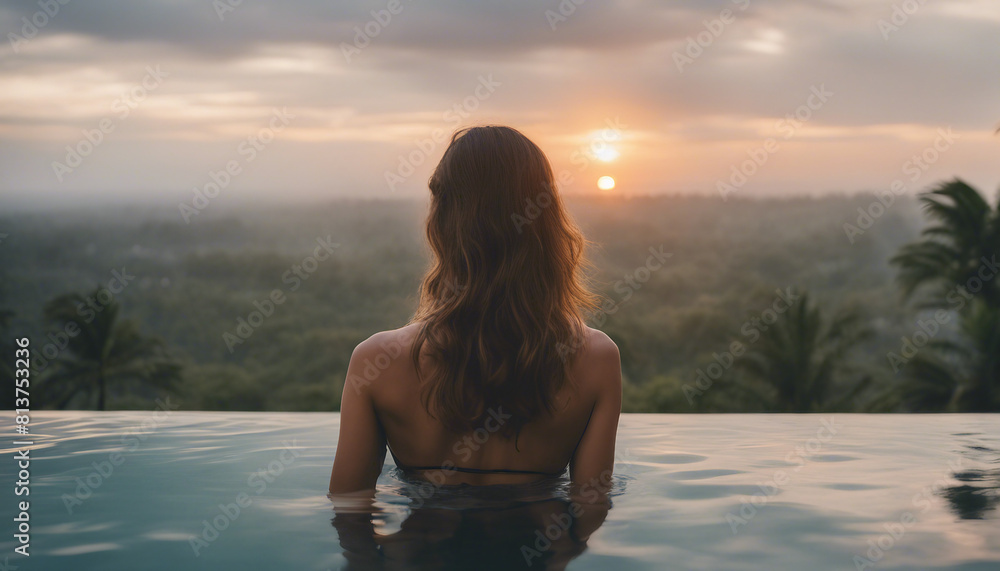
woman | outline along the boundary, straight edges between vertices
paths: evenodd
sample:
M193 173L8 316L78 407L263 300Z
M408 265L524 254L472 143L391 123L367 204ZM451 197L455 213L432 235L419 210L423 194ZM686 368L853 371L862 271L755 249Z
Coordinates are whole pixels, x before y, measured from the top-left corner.
M382 469L387 446L401 470L440 486L514 484L561 475L569 465L571 481L580 489L605 492L610 483L621 402L620 360L617 346L602 332L586 327L583 314L595 306L595 298L584 286L581 270L585 240L564 209L555 188L552 170L543 152L521 133L509 127L487 126L457 131L429 182L432 198L426 231L434 260L421 285L419 307L410 324L400 329L377 333L356 347L350 362L341 405L340 433L329 489L332 494L372 490Z

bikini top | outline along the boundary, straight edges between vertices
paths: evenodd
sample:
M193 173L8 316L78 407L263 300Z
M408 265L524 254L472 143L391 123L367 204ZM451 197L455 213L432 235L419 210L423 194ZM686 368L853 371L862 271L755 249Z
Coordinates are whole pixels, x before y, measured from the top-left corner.
M455 471L464 473L477 474L515 474L538 475L553 477L562 475L564 469L553 473L528 470L506 469L485 469L471 468L456 466L408 466L399 461L394 452L389 447L389 451L397 467L405 472L429 470Z

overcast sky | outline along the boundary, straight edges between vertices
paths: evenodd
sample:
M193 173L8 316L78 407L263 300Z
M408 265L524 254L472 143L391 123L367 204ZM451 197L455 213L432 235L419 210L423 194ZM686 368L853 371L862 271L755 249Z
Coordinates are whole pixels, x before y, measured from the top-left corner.
M188 199L215 179L225 187L217 200L311 200L342 196L419 196L445 145L432 138L462 125L496 123L512 125L536 140L567 178L566 192L597 192L597 178L612 175L620 193L718 192L719 181L732 182L733 168L756 155L760 164L736 191L741 196L881 190L899 178L912 192L957 175L992 193L1000 183L1000 137L993 134L1000 122L1000 3L995 0L862 1L844 0L587 0L403 1L343 2L313 0L71 0L50 16L35 1L4 0L0 6L0 148L0 195L9 200L166 202ZM926 167L907 163L914 154L933 159ZM806 121L778 122L796 111ZM418 163L412 175L401 161Z

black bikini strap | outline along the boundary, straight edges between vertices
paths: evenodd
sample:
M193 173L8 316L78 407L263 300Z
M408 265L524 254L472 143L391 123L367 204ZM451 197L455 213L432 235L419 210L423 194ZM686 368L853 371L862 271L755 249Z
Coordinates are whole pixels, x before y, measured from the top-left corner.
M398 468L404 471L423 471L428 470L451 471L456 471L464 473L479 474L521 474L551 476L557 476L563 473L562 471L554 473L528 470L504 469L483 469L454 466L449 467L441 466L408 466L399 461L397 457L390 447L388 447L391 455Z

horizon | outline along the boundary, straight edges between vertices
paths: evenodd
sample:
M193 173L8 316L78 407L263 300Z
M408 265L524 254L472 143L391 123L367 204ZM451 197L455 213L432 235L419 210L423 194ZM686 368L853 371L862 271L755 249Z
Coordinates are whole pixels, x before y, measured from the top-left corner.
M244 213L285 210L290 211L348 203L396 203L430 204L429 190L426 195L384 196L346 195L322 197L301 197L297 199L248 197L244 196L218 197L209 201L210 207L203 210L196 216L190 216L186 225L195 224L198 219L218 219ZM5 214L46 214L59 215L96 214L142 210L147 214L168 215L180 222L185 222L183 213L179 213L180 204L190 205L192 201L171 202L169 198L159 197L155 199L122 201L108 197L101 199L88 199L78 203L67 199L54 204L43 199L12 199L0 196L1 216ZM838 200L877 200L877 190L869 189L856 191L834 191L823 193L791 193L785 194L743 195L730 198L733 204L745 203ZM624 202L646 200L719 200L718 196L711 193L666 192L639 194L610 194L599 192L565 193L564 198L570 207L574 202L597 201ZM932 183L918 192L899 195L895 199L917 203L922 196L953 177ZM992 204L1000 200L1000 185L996 188L979 189Z

